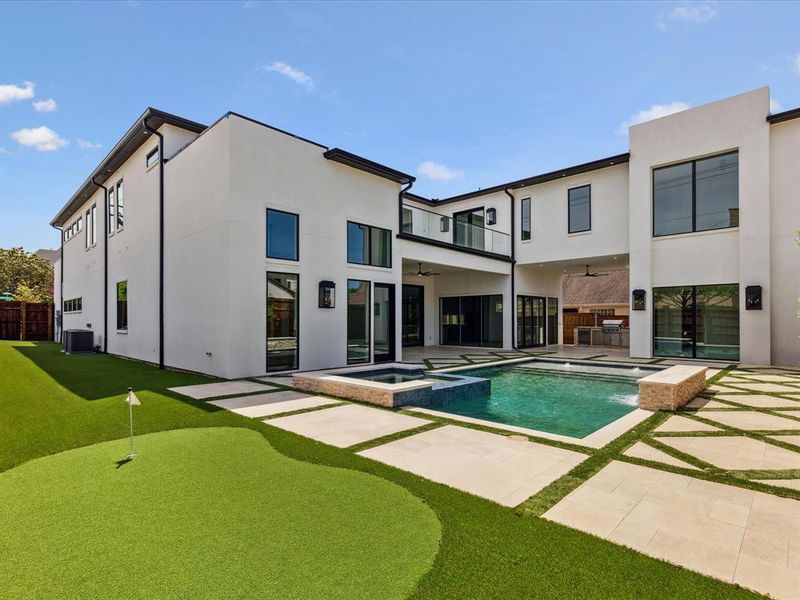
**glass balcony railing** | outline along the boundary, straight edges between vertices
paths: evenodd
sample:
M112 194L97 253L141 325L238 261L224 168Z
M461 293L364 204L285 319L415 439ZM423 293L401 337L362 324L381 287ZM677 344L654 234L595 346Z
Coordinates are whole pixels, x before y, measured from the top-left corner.
M402 233L420 237L445 244L473 249L510 257L510 235L506 233L430 211L415 206L403 204L403 214Z

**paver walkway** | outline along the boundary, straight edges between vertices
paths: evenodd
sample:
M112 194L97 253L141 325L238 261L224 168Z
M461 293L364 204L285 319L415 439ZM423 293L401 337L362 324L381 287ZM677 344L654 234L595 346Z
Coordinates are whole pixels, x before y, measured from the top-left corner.
M234 380L234 381L184 386L168 388L171 391L196 399L205 399L217 397L228 396L258 392L265 392L275 388L270 386L257 383L247 380Z
M275 391L270 393L236 397L213 401L209 401L210 404L226 409L241 415L253 418L261 418L278 414L329 405L338 403L338 400L294 391Z
M611 463L544 514L546 518L627 546L654 557L663 559L720 579L771 594L775 599L800 600L800 502L771 495L616 461Z
M528 441L511 439L505 436L452 425L448 425L359 452L362 455L416 474L426 478L494 501L507 506L516 506L587 458L584 454Z

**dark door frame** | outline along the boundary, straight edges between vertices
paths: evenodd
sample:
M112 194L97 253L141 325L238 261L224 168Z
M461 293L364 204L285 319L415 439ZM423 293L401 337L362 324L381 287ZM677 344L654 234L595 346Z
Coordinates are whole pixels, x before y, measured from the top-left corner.
M403 347L424 346L424 335L425 313L425 286L417 284L402 284L401 289L401 342ZM420 290L419 319L418 325L419 331L419 343L413 344L407 344L405 341L405 336L403 332L405 325L402 321L404 313L402 309L402 303L404 299L404 295L402 293L402 288L412 288Z
M396 285L387 283L373 282L372 299L372 306L373 350L373 362L377 363L382 362L393 362L396 358L396 320L395 316L396 310ZM386 288L389 293L389 308L387 317L387 334L389 337L388 352L384 355L379 355L376 350L374 338L374 328L377 321L375 314L374 315L376 294L375 291L378 288Z
M453 213L453 244L466 247L473 248L472 244L468 243L462 244L458 244L457 240L458 222L458 216L465 214L469 215L467 222L468 225L475 225L472 222L472 217L476 212L481 211L483 218L483 224L479 226L485 229L485 206L479 206L473 208L460 211ZM465 230L465 236L469 232L468 238L471 242L472 230L467 230Z
M517 315L516 320L517 327L521 324L522 336L517 335L517 343L518 347L522 348L539 347L547 345L547 297L527 294L518 294L515 300L514 307L514 314ZM540 344L535 343L531 344L526 344L524 339L525 323L525 304L526 300L530 300L532 305L534 300L538 301L540 307L543 307L542 324L542 338L543 342ZM523 312L521 322L520 318L517 314L517 302L521 299L523 303ZM533 315L530 319L533 320Z

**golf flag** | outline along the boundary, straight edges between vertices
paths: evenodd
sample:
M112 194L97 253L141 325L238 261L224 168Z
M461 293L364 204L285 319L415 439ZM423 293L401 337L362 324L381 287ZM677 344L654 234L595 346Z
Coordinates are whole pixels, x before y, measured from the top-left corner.
M138 398L132 390L130 387L128 393L127 401L130 406L138 406L141 404Z

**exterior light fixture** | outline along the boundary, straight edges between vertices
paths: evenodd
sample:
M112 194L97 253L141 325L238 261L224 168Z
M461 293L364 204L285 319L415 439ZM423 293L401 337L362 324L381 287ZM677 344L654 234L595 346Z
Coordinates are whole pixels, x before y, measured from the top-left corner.
M335 282L326 280L319 282L319 308L329 308L331 309L335 307Z
M745 310L762 310L762 286L758 285L751 285L745 287Z
M497 220L497 215L496 208L489 208L486 212L486 219L488 225L492 225L496 224Z
M635 289L632 293L632 310L636 310L638 311L646 309L646 291L642 289Z

